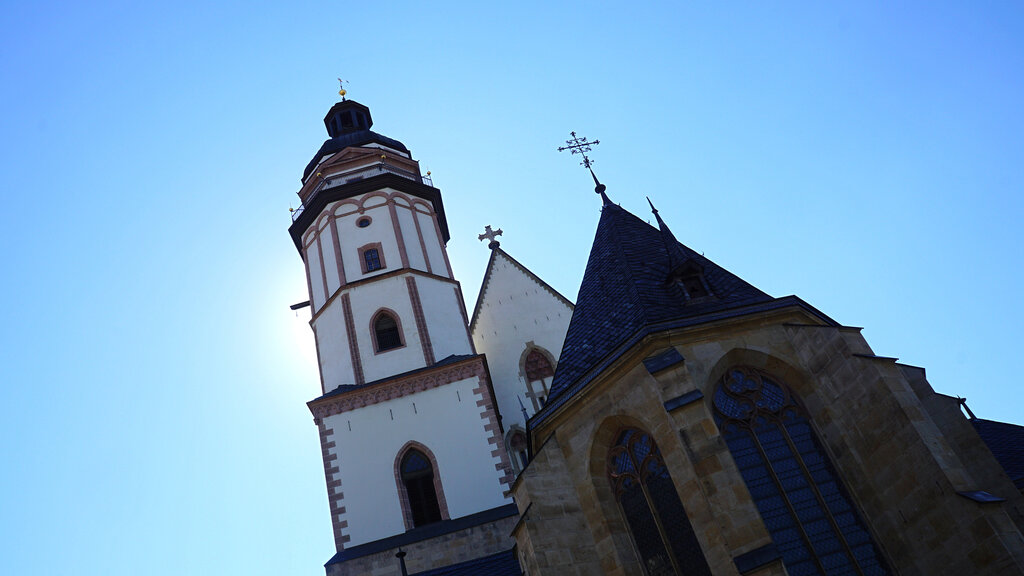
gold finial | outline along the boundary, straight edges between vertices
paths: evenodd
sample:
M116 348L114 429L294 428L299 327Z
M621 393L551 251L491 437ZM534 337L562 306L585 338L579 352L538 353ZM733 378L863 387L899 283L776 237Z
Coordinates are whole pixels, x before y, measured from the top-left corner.
M344 83L349 82L341 79L341 78L338 78L339 84L339 89L338 93L342 98L343 102L345 98L345 97L347 93L343 86Z

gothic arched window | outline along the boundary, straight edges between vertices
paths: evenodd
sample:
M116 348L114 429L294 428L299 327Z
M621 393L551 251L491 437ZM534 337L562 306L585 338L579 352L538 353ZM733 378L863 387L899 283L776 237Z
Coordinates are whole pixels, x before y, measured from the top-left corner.
M547 355L536 347L531 347L523 360L523 371L526 377L528 390L527 395L532 401L535 413L546 403L551 381L554 374L554 369Z
M402 458L400 465L400 479L408 507L408 514L411 518L412 527L416 527L442 520L442 516L435 484L435 473L433 465L428 456L419 450L414 448L408 450Z
M793 576L846 574L867 576L884 575L889 573L858 513L854 508L826 454L818 442L804 410L786 386L752 368L735 368L728 371L712 397L716 421L789 573Z
M657 445L648 433L632 428L620 432L618 440L608 453L608 474L616 500L620 506L641 563L648 576L710 575L711 573Z
M522 471L527 465L529 461L528 457L527 440L525 433L519 429L514 429L508 437L508 451L512 457L513 464L517 472Z
M400 347L404 345L400 326L395 316L386 311L381 311L375 317L373 321L373 332L375 349L378 353Z

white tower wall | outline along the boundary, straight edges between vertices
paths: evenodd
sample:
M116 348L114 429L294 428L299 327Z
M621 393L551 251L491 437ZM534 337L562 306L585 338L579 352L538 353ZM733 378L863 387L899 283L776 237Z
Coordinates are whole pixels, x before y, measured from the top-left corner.
M410 441L433 456L440 479L442 508L447 518L457 518L510 503L502 481L505 474L503 460L491 439L497 437L493 412L487 409L488 395L482 361L477 357L463 364L463 374L468 376L433 388L410 379L366 387L364 396L352 402L361 405L351 410L322 416L323 427L331 433L326 437L327 457L337 468L338 484L329 490L336 516L333 520L341 529L348 547L406 532L407 526L402 512L397 465Z

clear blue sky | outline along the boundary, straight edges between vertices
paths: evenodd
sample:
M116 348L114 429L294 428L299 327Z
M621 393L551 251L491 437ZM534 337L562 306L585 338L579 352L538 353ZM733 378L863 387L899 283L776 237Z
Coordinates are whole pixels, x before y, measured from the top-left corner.
M336 98L336 76L350 80L350 96L371 107L377 131L404 141L442 189L452 232L449 254L472 307L488 253L476 237L486 223L505 230L502 246L571 299L576 293L600 211L587 174L557 148L572 130L600 142L595 167L614 201L643 216L649 194L681 240L774 296L797 294L843 324L860 326L877 353L925 367L936 390L966 396L979 416L1024 423L1015 369L1021 357L1024 184L1024 10L1017 2L804 4L722 3L707 7L675 3L270 3L87 3L7 2L0 20L0 175L6 208L0 217L3 257L0 393L0 573L26 575L320 574L333 549L317 433L305 403L320 391L307 319L287 306L307 298L301 262L286 232L302 169L326 137L321 119Z

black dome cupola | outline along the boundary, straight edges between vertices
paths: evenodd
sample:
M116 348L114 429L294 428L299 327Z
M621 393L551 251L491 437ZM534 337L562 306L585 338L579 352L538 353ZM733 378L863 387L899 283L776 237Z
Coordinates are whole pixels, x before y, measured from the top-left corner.
M343 100L332 107L324 118L324 123L331 138L335 138L342 134L369 129L372 125L372 120L369 108L357 102Z

